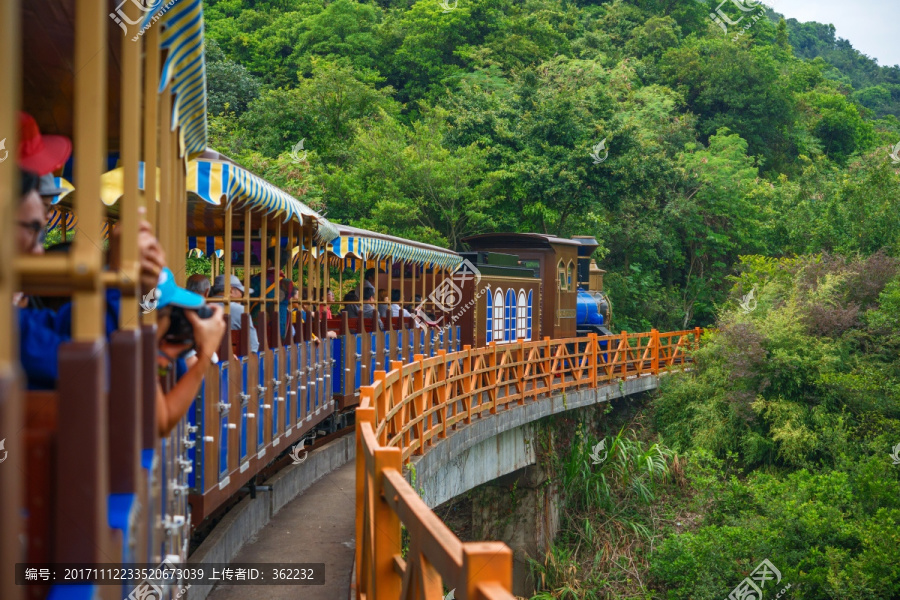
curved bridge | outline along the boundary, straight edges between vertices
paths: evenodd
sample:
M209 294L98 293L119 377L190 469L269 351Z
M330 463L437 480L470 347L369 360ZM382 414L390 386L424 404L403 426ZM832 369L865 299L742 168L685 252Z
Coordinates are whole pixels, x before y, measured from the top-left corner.
M356 428L356 599L361 600L442 600L444 585L462 600L512 600L512 550L501 542L461 542L429 508L466 490L534 461L527 453L507 461L496 460L505 442L517 448L516 428L544 416L656 387L660 373L682 368L688 360L687 352L699 346L701 329L666 333L652 332L503 344L429 357L419 356L411 363L392 362L390 371L376 373L374 385L362 388ZM403 476L403 467L418 461L429 473L496 438L495 471L464 468L458 464L451 476L428 482L425 502ZM404 560L400 524L408 531L409 550Z

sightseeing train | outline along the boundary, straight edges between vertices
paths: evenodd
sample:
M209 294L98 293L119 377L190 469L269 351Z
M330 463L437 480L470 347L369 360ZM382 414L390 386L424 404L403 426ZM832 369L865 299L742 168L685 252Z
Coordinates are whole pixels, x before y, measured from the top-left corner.
M57 192L49 197L48 225L58 231L64 250L41 256L17 256L13 245L20 192L16 160L0 159L0 228L0 298L26 297L48 306L71 299L71 336L58 350L58 376L53 389L26 390L20 361L16 311L8 300L0 304L0 510L0 598L127 597L134 581L87 592L44 579L17 586L16 564L80 563L84 564L185 562L193 534L228 507L282 456L350 425L360 390L393 362L489 344L609 332L611 306L602 289L603 271L589 258L598 245L592 237L563 238L529 233L481 234L464 239L468 251L460 252L335 223L234 161L208 148L202 1L184 0L169 4L124 2L113 8L95 0L6 0L0 8L0 136L11 159L18 144L20 110L33 116L49 146L50 136L72 138L71 156L52 173ZM223 291L207 301L223 303L227 314L242 306L241 327L225 335L193 404L171 432L161 437L156 428L157 315L140 284L138 230L145 219L165 251L168 268L182 287L197 256L209 259L209 280L225 274ZM398 317L363 317L364 286L400 293ZM118 297L116 330L106 329L111 290ZM176 384L176 373L167 373L162 385L168 391ZM106 259L114 238L119 241L116 261Z

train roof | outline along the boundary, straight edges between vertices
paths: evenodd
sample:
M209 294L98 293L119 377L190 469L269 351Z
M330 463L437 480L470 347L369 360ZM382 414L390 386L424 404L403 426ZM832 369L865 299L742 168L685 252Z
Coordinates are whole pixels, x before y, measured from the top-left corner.
M502 232L500 233L489 233L470 236L461 240L466 243L473 249L502 248L551 248L555 245L574 246L582 246L582 242L576 240L563 238L547 234Z
M362 258L388 258L452 268L462 263L462 258L454 251L428 244L397 237L382 233L344 225L336 225L340 236L332 241L332 251L337 255L342 257L350 254Z

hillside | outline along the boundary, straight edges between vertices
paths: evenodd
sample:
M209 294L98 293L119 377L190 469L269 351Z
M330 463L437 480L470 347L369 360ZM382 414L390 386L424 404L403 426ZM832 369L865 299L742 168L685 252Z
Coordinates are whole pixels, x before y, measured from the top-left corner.
M784 20L760 8L726 31L708 16L720 3L673 0L488 0L420 1L217 0L206 9L211 145L341 222L460 249L466 235L503 230L595 235L614 308L614 329L710 327L696 370L670 383L624 424L611 419L607 429L580 432L555 458L566 499L563 531L546 563L536 566L548 599L650 598L695 599L723 598L766 558L790 587L781 598L900 598L900 477L891 455L900 440L900 370L897 333L900 322L900 163L889 155L900 139L900 67L882 67L835 36L833 26ZM584 453L601 438L615 440L609 471L593 470ZM296 164L289 154L302 140L306 159ZM748 312L739 305L753 289L757 303Z

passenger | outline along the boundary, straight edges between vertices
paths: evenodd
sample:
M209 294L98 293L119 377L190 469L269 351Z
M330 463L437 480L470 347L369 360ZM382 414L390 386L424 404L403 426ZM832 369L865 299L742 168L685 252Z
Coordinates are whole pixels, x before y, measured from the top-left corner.
M411 313L409 312L399 304L401 297L401 292L398 288L391 291L391 298L392 302L391 307L391 317L412 317Z
M279 317L280 330L283 336L288 330L289 321L288 316L290 299L293 294L294 285L289 276L285 274L284 269L288 261L288 252L282 250L280 260L282 273L281 277L282 287L278 295ZM271 299L275 299L275 279L276 269L274 265L275 259L275 247L267 249L267 262L271 265L267 271L266 276L265 297ZM261 274L255 274L250 281L250 285L255 289L262 289ZM260 301L251 305L251 314L253 318L257 318L261 305Z
M333 319L332 306L335 301L334 291L330 288L326 288L326 304L324 304L321 311L324 317L328 319Z
M375 274L375 268L370 268L365 271L364 278L364 289L370 289L374 292L375 288L374 284Z
M40 177L39 188L39 193L42 199L48 220L52 211L52 200L57 196L66 192L66 190L56 185L54 176L50 173Z
M384 289L378 290L378 309L379 317L383 319L387 319L390 309L390 304L388 300L388 290Z
M26 376L28 389L54 389L58 375L58 349L60 344L71 339L71 303L57 312L49 309L32 307L19 309L19 328L20 360ZM21 255L40 255L44 253L45 219L44 205L38 193L39 178L33 173L20 170L21 194L16 217L17 231L15 240L17 253ZM138 242L142 290L148 293L156 282L164 261L164 255L157 241L150 232L149 224L144 221L140 226ZM107 290L107 335L118 327L118 290ZM117 237L114 233L110 240L110 265L117 269L118 251ZM19 292L14 297L14 302L21 302L24 295Z
M363 305L362 316L367 319L377 315L375 299L374 289L364 288L363 299L364 303ZM380 331L384 329L384 324L379 315L377 319Z
M192 275L187 279L186 286L187 290L198 294L208 299L211 286L209 278L202 274L198 273Z
M208 318L201 318L196 311L206 304L203 297L177 286L172 273L168 268L163 268L156 287L160 293L157 307L158 327L157 334L158 350L157 363L161 375L165 375L179 359L192 350L196 350L197 360L184 373L168 393L164 392L161 384L157 382L156 416L159 435L165 437L185 415L198 393L210 363L217 360L216 353L225 330L224 311L221 305L210 305L213 314ZM191 326L189 335L181 326L184 317Z
M230 275L231 286L230 297L232 301L230 304L231 318L230 325L231 330L241 330L242 326L242 316L244 313L244 307L238 300L242 298L244 294L244 287L240 279L235 275ZM225 274L216 276L211 292L212 296L216 297L224 295L225 283ZM258 334L252 319L250 319L250 352L257 353L259 348ZM222 304L214 303L210 306L223 306ZM249 293L253 294L255 289L251 288Z
M331 310L331 305L334 301L334 294L330 288L326 288L326 299L325 303L318 305L318 311L321 318L329 319L333 318ZM312 291L314 301L317 300L318 291L316 287Z
M349 318L354 319L359 316L359 297L356 290L350 290L343 298L344 305L343 310L347 312Z

